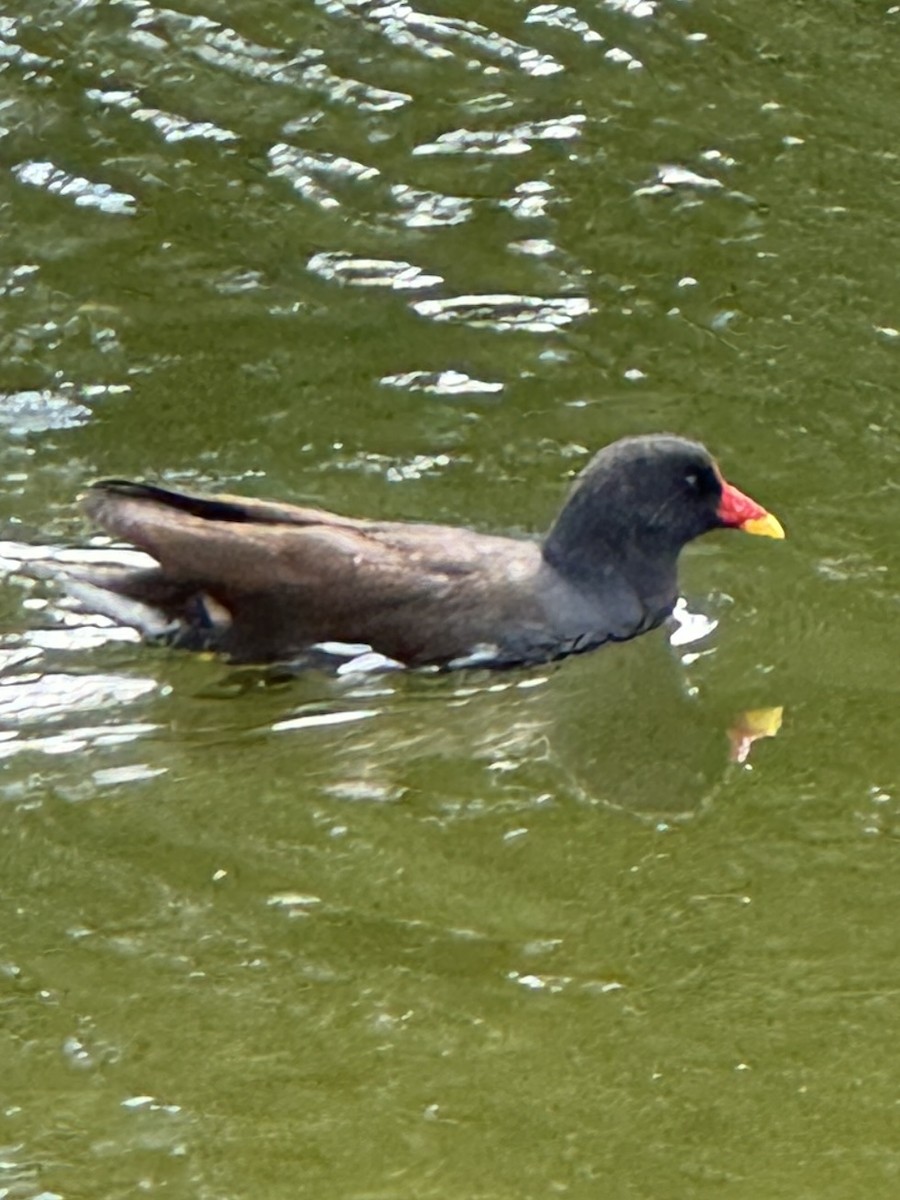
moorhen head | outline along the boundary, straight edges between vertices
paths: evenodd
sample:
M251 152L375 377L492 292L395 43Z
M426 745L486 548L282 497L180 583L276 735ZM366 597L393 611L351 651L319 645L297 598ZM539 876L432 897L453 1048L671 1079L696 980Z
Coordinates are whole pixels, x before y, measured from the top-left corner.
M195 496L145 484L111 479L94 484L84 498L85 513L104 529L149 554L158 564L145 569L122 567L68 572L68 588L86 605L169 645L219 651L236 662L291 660L324 643L361 643L400 663L413 666L503 666L548 661L635 636L661 624L677 600L677 558L684 544L716 528L735 528L780 539L785 535L777 519L726 481L704 446L672 435L625 438L599 451L580 474L543 542L489 535L457 527L353 519L314 509L231 496Z

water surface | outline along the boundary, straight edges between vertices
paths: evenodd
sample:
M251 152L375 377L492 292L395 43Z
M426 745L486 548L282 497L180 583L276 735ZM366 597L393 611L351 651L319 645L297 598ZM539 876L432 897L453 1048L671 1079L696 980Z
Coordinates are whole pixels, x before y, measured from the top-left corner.
M897 284L896 7L664 2L375 4L352 0L100 4L37 0L2 18L2 173L0 537L60 551L90 543L73 498L93 476L130 475L315 503L345 511L529 534L547 527L570 477L596 447L624 434L669 429L706 441L730 477L784 519L788 542L713 535L684 556L684 597L715 628L697 641L673 646L662 633L550 668L504 673L274 676L147 648L67 609L48 585L19 578L11 546L0 601L2 1118L0 1196L409 1198L895 1196L898 1181L897 951L896 412L900 301Z

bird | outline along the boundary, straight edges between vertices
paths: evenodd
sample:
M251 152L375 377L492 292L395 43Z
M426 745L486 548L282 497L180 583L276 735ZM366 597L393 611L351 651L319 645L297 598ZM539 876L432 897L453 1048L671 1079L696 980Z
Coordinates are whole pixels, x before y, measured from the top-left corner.
M188 650L215 652L234 664L288 662L330 643L361 645L401 666L454 669L471 666L505 668L550 662L636 637L664 623L678 599L677 562L683 546L709 531L733 528L781 540L786 535L778 519L727 481L704 445L669 433L624 437L599 450L575 479L555 520L542 538L502 536L454 526L351 518L318 509L225 494L191 494L150 483L105 478L91 485L81 499L87 517L108 534L150 555L155 565L69 569L66 586L85 607L141 631L148 640Z

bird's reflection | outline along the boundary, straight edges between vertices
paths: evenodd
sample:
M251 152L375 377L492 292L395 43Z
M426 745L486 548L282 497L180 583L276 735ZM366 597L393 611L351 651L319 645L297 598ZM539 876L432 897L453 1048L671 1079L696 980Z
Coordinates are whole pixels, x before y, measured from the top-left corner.
M760 739L775 737L781 729L784 709L781 705L747 710L738 715L727 731L729 746L729 761L738 764L744 764L748 761L753 744Z

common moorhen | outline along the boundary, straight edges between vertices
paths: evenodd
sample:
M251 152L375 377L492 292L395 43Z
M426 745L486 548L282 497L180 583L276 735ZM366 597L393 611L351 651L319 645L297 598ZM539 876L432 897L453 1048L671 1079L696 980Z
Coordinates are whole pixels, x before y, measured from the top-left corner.
M226 495L194 496L147 484L108 479L94 484L83 499L85 511L101 528L149 553L159 565L144 569L118 567L70 574L72 590L91 608L175 646L221 651L235 662L288 660L323 642L361 643L407 666L507 666L551 660L632 638L657 626L670 614L677 599L677 558L684 544L705 532L725 527L783 539L779 520L724 480L704 446L669 434L626 438L600 450L580 473L548 534L540 542L489 535L458 527L352 519L319 510Z

